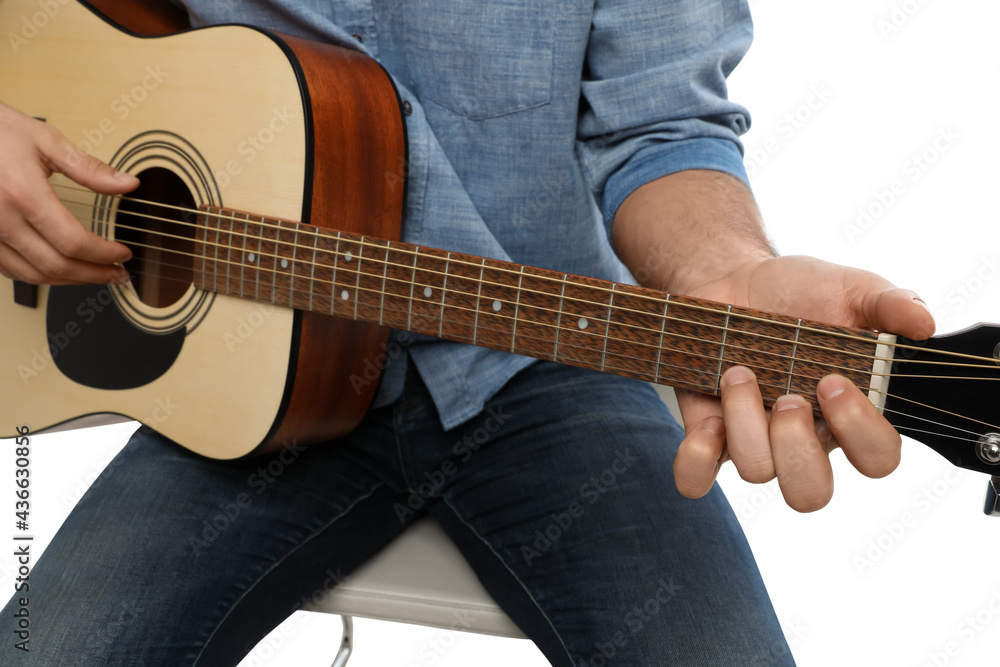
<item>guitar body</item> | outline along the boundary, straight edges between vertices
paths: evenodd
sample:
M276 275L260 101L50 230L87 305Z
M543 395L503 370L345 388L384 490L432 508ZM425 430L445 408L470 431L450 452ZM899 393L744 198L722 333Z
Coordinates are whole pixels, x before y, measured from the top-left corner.
M142 197L153 199L158 191L174 193L189 208L224 207L312 225L397 238L404 208L404 187L397 175L405 161L405 133L394 86L378 64L354 52L242 26L226 26L176 33L178 16L137 2L51 3L59 9L50 17L32 0L4 0L0 5L0 27L11 43L0 50L1 101L57 128L83 150L143 180ZM377 383L351 383L380 351L389 331L382 326L311 314L201 290L163 268L158 273L149 254L131 286L18 287L0 276L0 437L12 436L17 424L41 431L90 414L111 413L141 421L199 453L218 458L234 458L275 448L286 442L312 443L339 436L353 428L370 403ZM121 238L119 200L74 189L66 178L55 176L52 183L72 213L107 238Z

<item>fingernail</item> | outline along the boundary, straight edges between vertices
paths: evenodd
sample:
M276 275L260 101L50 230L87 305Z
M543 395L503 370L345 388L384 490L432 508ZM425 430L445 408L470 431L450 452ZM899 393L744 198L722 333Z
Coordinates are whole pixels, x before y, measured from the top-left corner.
M806 400L799 395L789 394L778 396L775 402L773 408L774 411L781 411L795 409L799 409L806 406Z
M125 172L119 171L116 170L114 176L116 179L123 180L129 180L135 178L135 177Z
M740 366L734 366L727 370L723 375L722 382L722 386L732 386L753 381L755 379L753 373L747 368Z
M842 394L847 389L846 380L839 376L833 375L822 379L817 386L817 390L821 397L827 400L832 399Z
M912 298L912 301L926 309L930 313L930 308L926 302L918 296L914 295Z
M717 436L725 434L725 428L723 420L718 417L712 417L705 420L702 425L705 430Z

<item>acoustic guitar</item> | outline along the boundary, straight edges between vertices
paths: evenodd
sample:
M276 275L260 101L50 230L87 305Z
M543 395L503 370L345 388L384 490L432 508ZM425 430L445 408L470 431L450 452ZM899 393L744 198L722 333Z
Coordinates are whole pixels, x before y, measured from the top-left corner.
M198 454L230 459L272 450L292 441L302 444L329 440L352 430L371 403L393 328L717 395L724 370L739 363L755 370L766 402L792 391L815 401L815 385L826 373L839 372L854 381L898 430L939 452L956 465L995 475L1000 468L1000 427L989 399L999 377L1000 328L985 326L920 342L500 261L399 242L406 192L407 141L400 99L389 76L373 61L357 52L248 26L222 26L189 31L184 14L165 2L4 0L0 5L0 28L8 43L0 51L2 102L54 125L85 151L142 180L139 190L122 197L94 194L57 175L51 180L62 201L86 227L132 248L131 283L123 286L33 286L0 278L0 436L13 436L19 424L38 432L107 413L137 419Z

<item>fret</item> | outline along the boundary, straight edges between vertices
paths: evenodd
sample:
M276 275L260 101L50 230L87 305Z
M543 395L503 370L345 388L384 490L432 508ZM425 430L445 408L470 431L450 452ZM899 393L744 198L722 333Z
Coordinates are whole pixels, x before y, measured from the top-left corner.
M716 379L715 394L718 395L720 391L721 378L723 371L723 365L725 354L726 339L729 332L729 325L732 309L731 305L727 307L725 322L723 326L722 340L721 340L718 363L718 368L716 374Z
M472 343L478 346L478 327L479 313L481 309L481 303L482 289L486 258L482 258L480 265L480 270L476 298L476 304Z
M316 271L318 263L318 247L320 235L318 229L312 236L314 243L309 280L309 291L308 306L307 310L311 312L314 311L314 288L316 277Z
M225 265L226 271L226 279L224 293L228 294L232 294L231 270L233 262L232 259L232 230L234 225L234 221L230 215L227 221L228 228L227 233L227 239L224 245L226 253L226 261Z
M522 266L519 274L514 311L511 338L510 352L514 353L515 349L516 333L518 321L518 317L520 306L520 300L525 267Z
M295 271L297 263L297 253L299 246L298 240L299 236L299 225L295 225L293 239L291 247L291 256L290 261L287 267L289 270L289 307L295 308L295 298L297 291L295 287ZM283 260L282 269L286 268L286 264Z
M337 273L338 271L338 263L341 253L341 231L336 231L336 241L334 253L333 272L330 291L331 296L330 309L330 314L334 316L336 309L336 305L341 297L341 292L338 287Z
M405 244L396 241L386 242L386 250L382 278L381 306L379 312L379 324L409 331L412 323L412 305L414 294L412 270L410 266L414 260L415 253Z
M414 294L416 283L417 262L420 255L420 248L418 245L413 252L413 265L411 271L408 311L406 330L408 331L412 331L412 321Z
M362 266L361 266L364 248L365 237L362 234L358 248L358 252L357 259L355 285L354 304L353 319L357 320L359 305L361 298L361 282ZM350 261L349 257L345 256L345 260Z
M246 222L242 236L242 255L240 265L240 279L239 296L245 296L244 286L245 270L247 259L247 235L249 228L249 214L245 215Z
M277 303L279 256L281 228L281 222L279 219L275 227L275 237L273 243L274 252L272 254L272 274L271 303Z
M659 383L679 385L692 390L711 393L715 390L718 367L717 347L722 340L721 321L727 312L720 304L682 296L672 295L670 299L670 309L673 314L667 317L668 324L662 337Z
M264 237L264 218L261 216L261 222L258 226L258 240L256 262L255 299L255 300L260 301L260 280L261 272L260 267L262 264L263 259Z
M611 336L611 332L612 314L614 306L615 292L617 285L612 283L612 291L610 296L607 316L608 332L604 339L604 344L602 349L600 369L604 373L606 362L608 341Z
M220 246L219 240L221 239L221 218L217 215L215 220L216 226L216 241L214 245L215 259L213 266L213 291L219 292L218 281L219 248Z
M662 297L658 295L651 299L649 292L643 288L625 285L614 285L611 290L608 312L608 329L601 361L604 371L628 376L651 382L658 381L658 361L661 354L662 341L660 335L665 326L663 315Z
M441 299L439 323L438 337L443 337L444 332L445 314L445 307L447 291L447 287L451 258L451 252L448 252L446 258L441 290Z
M730 310L731 317L727 329L725 344L725 368L735 365L746 366L753 371L762 390L766 388L777 395L786 391L788 383L788 361L792 354L797 333L798 319L775 315L758 316L754 310L734 306Z
M385 307L385 301L387 277L389 264L389 258L391 247L391 241L386 241L386 251L383 263L382 285L380 294L379 311L379 324L382 325L384 321Z
M795 329L795 335L792 348L791 356L788 373L788 380L786 386L785 393L790 395L797 351L802 321L800 317L797 321Z
M607 306L602 303L608 290L607 283L593 279L576 276L570 276L566 283L563 295L562 322L560 329L561 362L593 369L600 369L601 357L609 327L606 317Z
M655 377L654 381L658 382L660 378L660 371L664 337L665 334L671 295L667 294L664 300L664 305L660 330L659 341L657 346L657 350L655 366Z
M411 327L413 331L432 336L444 336L444 313L443 308L447 267L450 262L450 254L444 251L430 248L422 248L415 264L413 284L414 284L411 311Z
M791 393L798 393L813 401L816 383L823 377L832 373L841 374L858 386L867 389L871 376L873 344L877 342L878 334L817 323L809 322L802 327L798 342L795 359L795 371L790 385ZM845 332L849 334L849 338L844 337Z
M556 273L524 266L517 274L517 285L515 299L515 318L513 323L511 345L506 351L542 359L554 359L558 329L560 292L566 281L559 281Z
M485 297L479 301L480 319L485 318L489 328L479 327L479 338L485 346L495 349L508 350L511 344L514 326L513 313L513 305L516 300L516 289L509 263L487 258L483 267L483 277L482 281Z
M562 318L565 295L565 290L569 275L564 273L562 278L560 290L559 303L557 311L557 320L554 334L553 361L558 361L558 353L559 335L562 325Z

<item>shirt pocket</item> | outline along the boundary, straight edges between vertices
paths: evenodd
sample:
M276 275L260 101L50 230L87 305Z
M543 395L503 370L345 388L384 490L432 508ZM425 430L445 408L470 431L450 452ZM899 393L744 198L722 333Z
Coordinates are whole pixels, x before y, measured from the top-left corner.
M547 104L550 100L553 68L553 6L550 0L404 0L406 50L411 60L407 65L411 75L413 89L421 97L469 119L480 120L518 112Z

